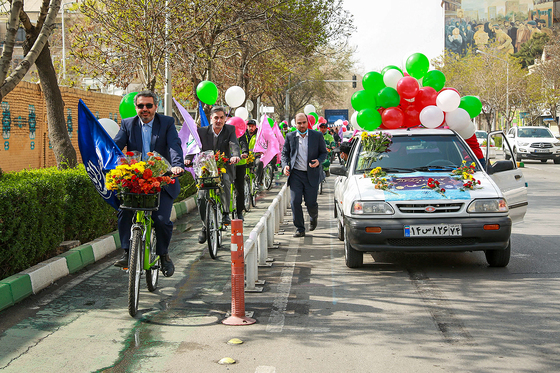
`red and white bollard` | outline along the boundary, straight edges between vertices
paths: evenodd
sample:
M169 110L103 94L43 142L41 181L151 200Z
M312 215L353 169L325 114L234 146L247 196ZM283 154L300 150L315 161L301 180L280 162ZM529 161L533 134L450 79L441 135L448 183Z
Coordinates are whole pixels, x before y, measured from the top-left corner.
M234 219L231 223L231 260L232 276L231 274L232 301L231 316L223 320L222 323L228 325L249 325L255 323L256 320L245 316L245 309L244 286L245 279L244 268L244 251L243 228L243 221L239 219Z

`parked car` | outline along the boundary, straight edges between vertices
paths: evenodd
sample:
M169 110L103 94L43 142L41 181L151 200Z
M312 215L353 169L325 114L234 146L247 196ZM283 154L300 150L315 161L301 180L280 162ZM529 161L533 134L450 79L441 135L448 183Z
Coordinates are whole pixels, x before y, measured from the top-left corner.
M485 158L488 159L494 159L496 156L496 151L495 144L493 139L489 137L487 132L482 130L476 130L475 133L477 140Z
M523 126L521 127L513 127L508 131L507 138L514 153L509 152L505 149L508 160L512 153L516 161L520 161L524 159L532 159L539 160L543 163L552 158L555 164L560 164L560 142L547 127L537 126Z
M368 165L361 138L354 142L346 165L334 165L330 167L331 174L336 175L334 195L335 209L334 213L338 224L338 238L344 242L346 265L351 268L363 265L363 252L431 252L484 251L489 266L504 267L509 263L511 251L511 223L522 221L527 209L527 187L522 172L512 160L504 160L502 152L498 152L498 158L488 163L488 172L484 171L469 146L456 132L448 129L399 129L382 131L392 135L392 143L382 157ZM472 190L464 187L464 181L452 172L460 167L468 167L474 163L472 177L481 182ZM373 169L378 167L386 173L385 182L391 186L385 190L375 186L368 174ZM440 191L429 187L431 181L439 181ZM503 132L491 132L491 136L504 136Z

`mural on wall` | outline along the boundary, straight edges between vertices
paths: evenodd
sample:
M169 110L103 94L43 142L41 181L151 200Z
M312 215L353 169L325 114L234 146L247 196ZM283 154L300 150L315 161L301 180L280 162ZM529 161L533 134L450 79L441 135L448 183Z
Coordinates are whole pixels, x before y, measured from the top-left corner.
M73 134L72 117L71 110L69 107L67 110L67 127L69 136L71 139Z
M4 139L7 140L10 138L11 126L11 119L10 106L8 102L3 102L1 103L2 107L2 134ZM5 140L5 150L7 150L6 145L6 143L9 149L9 142Z
M34 105L29 105L28 121L29 129L29 135L30 139L34 140L35 139L36 125L36 116L35 109Z
M498 49L511 54L516 53L525 42L529 41L531 37L537 33L545 33L552 35L554 1L533 0L460 0L446 10L445 31L445 49L460 56L464 56L468 50L482 48L489 44L496 43Z

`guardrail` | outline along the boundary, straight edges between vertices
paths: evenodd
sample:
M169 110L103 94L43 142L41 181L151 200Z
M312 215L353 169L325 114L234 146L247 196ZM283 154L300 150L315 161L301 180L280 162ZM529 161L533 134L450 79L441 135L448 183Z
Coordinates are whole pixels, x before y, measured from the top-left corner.
M266 265L266 261L268 257L268 249L274 247L274 234L279 232L279 228L285 216L290 202L289 193L289 188L286 182L267 210L250 233L244 245L244 256L246 269L245 272L246 282L245 291L250 292L262 291L262 288L257 288L255 285L259 283L258 276L258 265Z

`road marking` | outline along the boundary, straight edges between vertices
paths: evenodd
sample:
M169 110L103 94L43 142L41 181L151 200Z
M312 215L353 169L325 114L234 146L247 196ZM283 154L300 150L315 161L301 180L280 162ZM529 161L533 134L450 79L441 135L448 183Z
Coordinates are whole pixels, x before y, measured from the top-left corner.
M290 293L296 258L298 250L298 246L294 246L288 250L281 276L281 280L277 288L277 293L274 301L272 305L272 309L266 329L267 332L273 332L277 333L282 332L284 326L285 316L285 312L287 307L289 294Z
M275 373L276 371L275 367L269 366L258 366L256 369L255 373Z
M409 275L411 280L416 287L418 293L427 307L437 327L441 332L446 342L457 344L462 344L471 345L475 344L472 337L467 331L459 317L456 316L449 301L433 281L423 273L416 273L409 271Z

